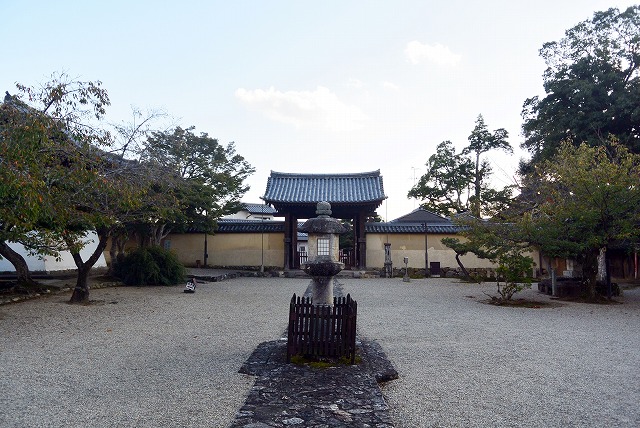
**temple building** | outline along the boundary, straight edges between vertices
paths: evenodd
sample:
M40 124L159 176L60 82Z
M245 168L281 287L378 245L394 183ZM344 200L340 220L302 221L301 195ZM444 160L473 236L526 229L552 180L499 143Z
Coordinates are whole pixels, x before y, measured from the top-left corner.
M383 188L383 180L379 170L370 172L343 174L310 174L271 172L263 199L265 203L274 207L276 211L275 217L284 217L284 269L298 269L300 263L297 252L298 220L315 217L315 212L318 202L327 202L331 204L333 217L352 221L354 249L352 264L359 269L366 269L366 249L365 226L368 217L375 215L376 210L386 198Z

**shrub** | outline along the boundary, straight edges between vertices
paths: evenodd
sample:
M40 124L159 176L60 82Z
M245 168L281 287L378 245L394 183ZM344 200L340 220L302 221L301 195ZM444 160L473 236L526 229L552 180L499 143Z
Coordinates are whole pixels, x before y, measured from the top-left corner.
M526 288L531 288L532 279L526 276L531 270L534 265L533 258L521 255L518 251L512 251L500 255L498 259L499 265L497 269L498 278L496 280L499 297L492 296L492 299L498 303L510 301L514 294ZM505 283L501 286L500 282L500 276L504 279Z
M474 282L479 284L481 283L486 279L484 275L481 274L483 273L477 272L471 272L467 278L470 282Z
M176 255L172 252L157 246L145 248L139 248L118 260L114 267L114 273L125 285L174 285L184 282L186 277L186 272L184 267L179 261Z

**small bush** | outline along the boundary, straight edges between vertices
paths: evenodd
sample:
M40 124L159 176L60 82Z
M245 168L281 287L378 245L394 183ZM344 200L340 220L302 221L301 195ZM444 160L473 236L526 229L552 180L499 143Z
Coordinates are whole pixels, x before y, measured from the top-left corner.
M174 285L184 282L186 277L186 272L184 267L179 261L175 254L160 247L155 246L147 248L139 248L122 258L118 260L114 267L114 273L125 285Z
M469 282L472 282L480 284L486 279L485 276L478 272L471 272L468 278Z
M533 258L521 255L518 251L511 251L500 256L498 260L499 264L497 271L498 276L496 280L497 290L500 297L491 296L492 300L497 303L501 303L510 301L514 294L526 288L531 288L532 279L526 276L531 270L534 265ZM502 286L499 279L502 278L505 282Z

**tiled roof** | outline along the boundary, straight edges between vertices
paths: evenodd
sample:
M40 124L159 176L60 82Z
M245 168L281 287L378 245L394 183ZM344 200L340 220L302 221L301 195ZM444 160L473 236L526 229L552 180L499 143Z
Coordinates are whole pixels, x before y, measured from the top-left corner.
M365 226L366 233L425 233L425 224L428 233L442 233L453 234L457 233L461 230L461 226L455 224L449 219L422 208L418 208L411 212L390 222L368 223Z
M215 233L258 233L262 232L269 233L280 233L284 232L284 222L280 221L264 220L266 221L258 220L226 219L218 219L218 228ZM297 236L306 238L307 234L299 232ZM299 222L297 226L301 226L303 223Z
M267 182L267 187L263 199L269 203L315 203L323 201L331 203L361 203L382 202L385 198L382 178L379 170L371 172L347 174L307 174L272 172Z
M218 219L218 228L215 233L280 233L284 232L284 222L280 221L264 220ZM416 222L409 222L394 221L390 222L374 222L366 223L365 228L365 233L410 233L421 234L425 233L425 227L424 223ZM461 227L451 222L445 223L427 223L427 233L457 234L461 229ZM303 235L307 236L298 231L298 236ZM303 223L299 221L298 226L300 227ZM188 231L194 233L199 231L193 230Z
M407 222L379 222L377 223L367 223L365 226L365 233L425 233L425 223ZM460 227L452 223L439 223L431 224L427 223L427 233L439 233L454 234L460 232Z
M403 222L426 223L430 224L435 223L445 223L450 224L451 220L434 213L423 208L417 208L410 213L391 221L394 222Z
M245 208L249 213L256 214L268 214L272 215L276 213L276 210L272 207L268 205L264 204L252 203L243 203L243 204Z
M245 220L231 219L218 219L218 228L215 233L245 233L266 232L270 233L277 232L284 232L284 222L280 221Z

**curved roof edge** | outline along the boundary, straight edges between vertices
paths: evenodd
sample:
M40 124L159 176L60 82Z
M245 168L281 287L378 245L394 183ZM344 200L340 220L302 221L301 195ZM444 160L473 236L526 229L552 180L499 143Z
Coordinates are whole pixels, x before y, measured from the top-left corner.
M379 170L366 172L354 173L324 173L320 174L286 173L272 171L268 178L265 192L261 199L279 209L278 205L304 204L308 205L324 201L334 204L373 204L377 206L388 197L384 193L383 179Z
M218 222L218 228L214 234L225 233L284 233L284 221L270 220L265 221L257 220L227 219L220 219ZM365 233L400 233L425 234L425 224L408 222L404 223L398 222L369 222L365 224ZM465 228L454 224L430 223L426 225L428 233L451 234L456 234ZM203 233L196 229L190 229L185 233ZM303 222L298 222L298 227L302 226ZM307 235L300 232L299 235Z
M416 234L425 233L425 225L427 233L448 234L456 234L465 228L452 224L446 224L438 223L434 224L414 223L407 222L405 223L397 223L393 222L383 223L378 222L376 223L366 223L365 228L365 233L407 233Z
M354 173L300 173L280 172L271 170L271 176L292 177L331 177L352 177L375 176L380 176L380 169L374 171Z

